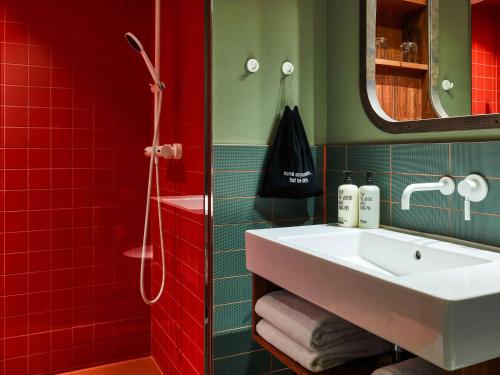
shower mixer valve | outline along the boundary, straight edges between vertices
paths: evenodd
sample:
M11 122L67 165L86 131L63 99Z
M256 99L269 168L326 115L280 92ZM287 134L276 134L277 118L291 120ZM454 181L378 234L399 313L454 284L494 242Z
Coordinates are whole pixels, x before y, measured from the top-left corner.
M178 143L173 143L175 144L167 144L159 146L156 147L155 151L156 157L162 157L165 159L171 159L178 160L182 158L182 145Z
M154 147L154 156L158 158L171 159L178 160L182 158L182 145L178 143L172 144L167 144ZM145 156L149 157L153 157L153 147L149 146L144 149Z

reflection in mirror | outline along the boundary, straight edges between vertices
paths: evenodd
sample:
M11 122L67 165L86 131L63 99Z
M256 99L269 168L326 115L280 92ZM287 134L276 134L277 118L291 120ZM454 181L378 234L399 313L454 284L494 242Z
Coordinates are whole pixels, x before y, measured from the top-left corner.
M429 33L428 16L429 12L427 0L376 0L375 41L375 86L377 99L382 110L388 118L399 121L417 120L438 117L430 99L429 47L428 49Z

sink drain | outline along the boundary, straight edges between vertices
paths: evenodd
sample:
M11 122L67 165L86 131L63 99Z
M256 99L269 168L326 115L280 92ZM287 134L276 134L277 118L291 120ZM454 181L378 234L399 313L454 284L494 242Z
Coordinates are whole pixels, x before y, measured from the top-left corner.
M416 260L420 260L422 257L421 251L419 250L418 249L415 253L415 258Z

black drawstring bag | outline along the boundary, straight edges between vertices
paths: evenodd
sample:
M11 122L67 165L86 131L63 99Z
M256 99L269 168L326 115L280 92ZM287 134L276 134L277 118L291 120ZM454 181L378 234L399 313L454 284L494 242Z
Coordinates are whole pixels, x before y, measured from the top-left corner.
M260 195L263 197L292 198L297 199L321 195L323 192L319 184L309 144L297 106L292 111L289 106L286 106L278 128L277 134L271 147Z

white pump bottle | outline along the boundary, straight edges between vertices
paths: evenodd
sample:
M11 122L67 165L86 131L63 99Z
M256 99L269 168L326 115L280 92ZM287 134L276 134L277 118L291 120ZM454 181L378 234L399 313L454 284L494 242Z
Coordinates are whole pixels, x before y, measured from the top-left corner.
M345 173L345 181L343 185L339 186L338 191L338 222L340 226L347 227L356 227L358 224L358 215L359 205L358 200L359 194L358 187L352 183L351 173L347 171Z
M379 227L380 223L380 190L378 186L374 185L372 173L368 171L366 184L359 188L359 227L367 229L374 229Z

